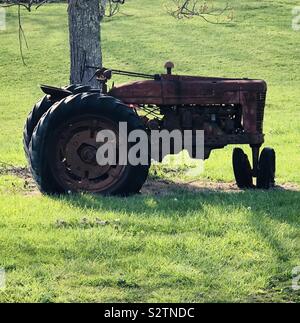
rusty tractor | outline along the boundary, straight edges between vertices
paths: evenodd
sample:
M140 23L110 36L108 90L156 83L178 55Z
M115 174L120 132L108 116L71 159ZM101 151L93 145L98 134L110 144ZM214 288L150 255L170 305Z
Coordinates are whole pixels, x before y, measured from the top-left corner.
M84 192L128 195L139 191L147 178L150 165L125 165L117 164L100 166L96 159L97 149L99 145L96 141L96 134L103 129L109 129L114 132L118 132L118 123L126 122L129 130L142 129L148 133L152 130L193 130L204 130L204 159L208 159L212 150L222 148L228 145L250 145L252 152L252 165L241 148L234 148L232 158L234 174L238 187L242 189L254 188L267 189L275 185L275 151L270 148L264 148L260 154L260 149L264 142L263 122L267 88L266 82L262 80L186 76L172 74L173 62L165 63L166 73L154 75L88 66L96 69L95 74L101 85L98 89L87 86L71 85L64 88L58 88L44 85L40 86L45 95L34 107L28 116L24 130L24 149L34 178L41 191L47 194L61 194L71 192ZM109 90L107 84L114 74L144 79L115 86ZM256 177L256 186L253 182Z

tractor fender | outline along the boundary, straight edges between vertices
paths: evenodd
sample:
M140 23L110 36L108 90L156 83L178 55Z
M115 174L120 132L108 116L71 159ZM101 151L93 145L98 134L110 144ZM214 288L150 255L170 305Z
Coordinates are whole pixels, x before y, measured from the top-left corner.
M55 101L59 101L65 98L70 95L72 95L72 92L68 90L56 87L45 85L41 85L41 88L44 93L48 95L50 95L51 99Z

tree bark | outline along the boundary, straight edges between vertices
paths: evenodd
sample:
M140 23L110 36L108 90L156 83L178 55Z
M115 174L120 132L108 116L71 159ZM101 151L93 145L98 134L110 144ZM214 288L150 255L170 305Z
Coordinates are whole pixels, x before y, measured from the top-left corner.
M90 85L94 87L99 87L99 84L97 80L92 78L96 70L85 68L89 65L102 67L101 39L100 32L100 27L101 15L100 11L99 0L68 0L69 29L70 49L71 63L70 80L71 84L79 84Z

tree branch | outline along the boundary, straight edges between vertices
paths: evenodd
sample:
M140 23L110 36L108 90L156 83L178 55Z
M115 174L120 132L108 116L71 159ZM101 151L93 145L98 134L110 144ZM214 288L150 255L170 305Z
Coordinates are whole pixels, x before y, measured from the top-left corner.
M28 44L23 27L22 28L21 11L21 6L30 12L32 7L36 5L36 9L48 2L50 1L48 0L25 0L21 1L17 0L3 0L1 1L0 2L0 7L4 7L5 8L14 6L18 6L18 25L19 33L18 31L19 44L19 48L22 61L23 65L27 66L26 65L26 64L23 52L23 40L27 49L28 49Z
M100 0L101 4L102 12L103 16L110 17L111 17L119 13L120 7L121 4L122 6L125 2L125 0Z
M35 7L38 8L42 5L48 2L48 0L22 0L24 1L16 0L1 0L0 2L0 6L4 7L21 6L25 8L26 10L31 11L31 9L33 6L37 6Z
M231 9L228 2L224 8L216 8L214 5L213 0L208 3L207 1L193 0L172 0L173 7L171 9L167 8L167 12L172 16L177 19L190 18L195 17L199 17L209 23L215 24L219 24L221 22L209 19L209 17L220 17L224 15L228 11ZM227 16L228 19L232 21L232 17Z

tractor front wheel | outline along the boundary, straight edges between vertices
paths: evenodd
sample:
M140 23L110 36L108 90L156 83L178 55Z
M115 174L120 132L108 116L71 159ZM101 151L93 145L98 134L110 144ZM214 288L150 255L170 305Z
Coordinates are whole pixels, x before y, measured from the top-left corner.
M270 148L264 148L261 153L259 160L258 167L257 184L257 188L262 189L268 189L275 186L275 182L276 162L276 155L274 149Z
M247 189L252 188L254 187L253 182L252 171L251 166L249 160L247 156L243 151L243 150L239 148L235 148L233 151L232 161L233 163L233 168L236 181L237 185L240 189Z

